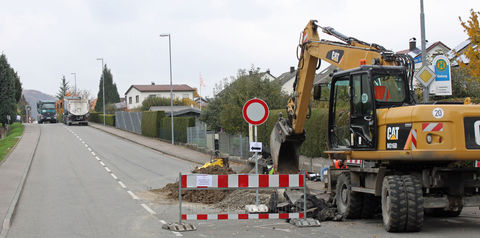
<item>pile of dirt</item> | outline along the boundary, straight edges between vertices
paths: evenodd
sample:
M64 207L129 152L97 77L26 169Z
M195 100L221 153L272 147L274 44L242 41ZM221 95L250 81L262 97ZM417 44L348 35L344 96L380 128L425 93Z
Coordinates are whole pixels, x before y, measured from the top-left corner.
M215 207L225 211L244 210L246 205L256 204L256 190L236 190L226 195L224 199L215 205ZM259 204L268 204L271 195L274 191L259 190Z
M214 204L219 202L223 200L226 196L233 191L227 190L183 190L182 193L182 200L184 201L200 203L209 204ZM207 174L232 174L236 173L230 168L217 166L212 166L205 168L197 168L192 171L192 173ZM150 191L154 192L162 192L166 193L167 197L173 199L178 199L178 190L179 182L171 183L160 189L152 190Z
M235 172L229 167L211 166L210 167L202 168L199 167L194 169L192 172L192 173L205 174L217 174L215 175L224 174L235 174Z

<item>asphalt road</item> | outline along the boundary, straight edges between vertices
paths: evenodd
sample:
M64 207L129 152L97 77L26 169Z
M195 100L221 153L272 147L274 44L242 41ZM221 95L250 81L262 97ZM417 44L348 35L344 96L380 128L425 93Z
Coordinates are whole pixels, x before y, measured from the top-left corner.
M42 133L36 154L8 237L163 237L176 236L176 234L162 229L162 219L149 213L147 206L137 196L148 188L161 186L175 179L180 171L190 170L194 165L184 161L169 158L159 153L89 127L67 127L62 124L46 124L40 125Z
M480 237L480 212L478 208L466 208L459 218L426 218L423 231L416 233L388 233L383 230L381 219L347 221L343 222L322 222L321 227L309 228L297 228L281 220L241 221L213 221L189 222L198 226L198 231L179 233L167 231L161 228L162 223L178 221L178 205L176 201L168 200L147 191L152 188L159 188L177 179L178 173L190 171L196 164L173 158L90 127L78 126L67 127L61 124L41 125L42 134L36 155L8 237L171 237L175 236L198 237L314 237ZM185 213L216 213L210 206L187 203L183 205Z

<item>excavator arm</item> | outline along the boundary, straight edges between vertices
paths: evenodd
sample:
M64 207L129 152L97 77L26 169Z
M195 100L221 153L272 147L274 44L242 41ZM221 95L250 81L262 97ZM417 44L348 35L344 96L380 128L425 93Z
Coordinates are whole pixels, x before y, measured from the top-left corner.
M297 74L294 84L294 92L287 105L287 118L280 117L271 134L270 141L270 150L276 172L287 173L294 173L298 171L298 156L299 148L303 142L305 135L304 129L316 70L320 66L321 59L343 70L359 67L367 62L379 65L406 65L406 61L405 57L399 56L379 45L375 44L369 44L352 37L348 37L336 31L330 27L319 27L313 19L307 25L302 33L299 45L300 51ZM344 42L338 42L320 39L318 33L319 28L325 33L333 36Z

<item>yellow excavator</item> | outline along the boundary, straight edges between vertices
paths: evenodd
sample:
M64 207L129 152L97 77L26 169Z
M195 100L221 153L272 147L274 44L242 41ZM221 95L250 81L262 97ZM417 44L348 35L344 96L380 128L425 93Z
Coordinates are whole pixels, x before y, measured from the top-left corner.
M322 85L313 85L315 74L322 60L342 69L332 75L329 85L328 146L329 150L325 152L333 160L343 160L348 168L330 168L328 175L328 191L335 195L336 209L347 218L371 217L377 207L381 207L384 227L388 232L419 231L423 227L424 212L442 216L458 216L464 207L480 207L480 169L467 165L480 157L480 105L472 105L468 99L461 103L439 103L421 104L415 101L412 83L414 71L414 60L408 55L394 53L377 44L370 44L342 34L330 27L322 27L312 20L307 25L301 35L298 68L294 86L294 92L287 105L286 117L280 117L271 134L270 141L270 150L276 173L298 173L299 148L305 138L305 122L307 118L313 89L313 99L319 99L322 95ZM319 30L340 40L341 42L319 39ZM362 161L348 165L349 161Z

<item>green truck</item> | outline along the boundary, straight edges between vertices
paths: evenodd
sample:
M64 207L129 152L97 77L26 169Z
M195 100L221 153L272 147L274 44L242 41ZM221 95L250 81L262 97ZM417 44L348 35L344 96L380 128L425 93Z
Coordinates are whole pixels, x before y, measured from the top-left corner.
M57 122L56 109L56 103L55 101L47 100L41 100L37 102L37 111L38 113L37 117L37 121L40 125L41 124L47 121L51 123L55 123Z

